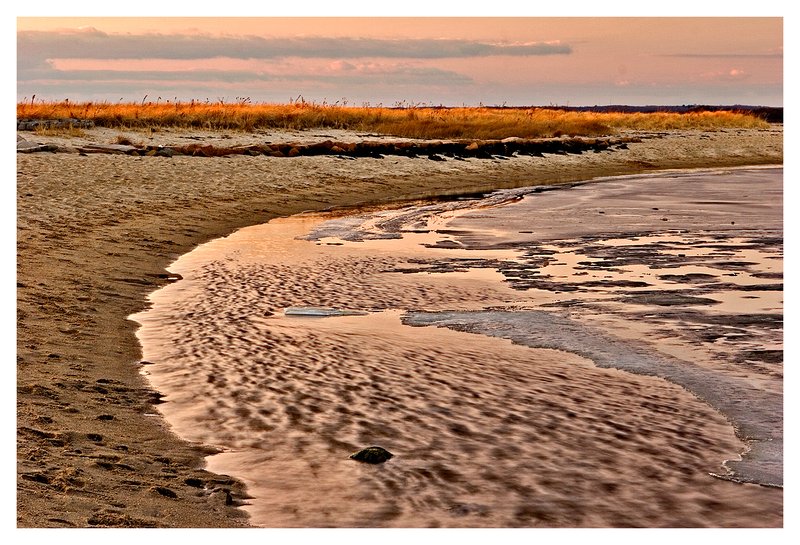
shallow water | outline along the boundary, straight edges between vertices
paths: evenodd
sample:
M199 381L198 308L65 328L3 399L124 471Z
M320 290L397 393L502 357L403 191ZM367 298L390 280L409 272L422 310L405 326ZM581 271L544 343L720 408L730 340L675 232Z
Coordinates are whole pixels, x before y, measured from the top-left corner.
M153 309L136 316L150 380L166 396L161 410L180 436L225 450L209 459L209 469L244 479L253 498L247 508L255 524L265 526L719 526L753 508L742 486L708 478L710 473L743 481L774 485L782 484L782 297L781 169L743 169L616 178L568 187L507 190L476 200L416 204L399 210L368 211L350 216L309 214L274 220L199 247L169 268L184 279L152 294ZM376 443L396 454L384 465L369 466L347 459L351 452ZM366 312L366 316L285 316L287 307L328 307Z

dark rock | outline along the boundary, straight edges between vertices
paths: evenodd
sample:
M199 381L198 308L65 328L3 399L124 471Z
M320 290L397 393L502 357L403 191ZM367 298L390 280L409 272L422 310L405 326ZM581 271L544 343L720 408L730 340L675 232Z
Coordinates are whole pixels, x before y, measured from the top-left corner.
M31 142L26 140L22 140L17 142L17 151L23 153L46 152L54 152L58 150L58 146L51 144L42 144Z
M17 121L17 130L24 131L33 131L37 129L74 128L90 128L94 127L94 122L90 120L82 120L74 118L68 118L64 119L22 119Z
M364 463L373 464L378 464L383 463L392 458L393 454L378 446L371 446L354 453L350 455L350 458Z

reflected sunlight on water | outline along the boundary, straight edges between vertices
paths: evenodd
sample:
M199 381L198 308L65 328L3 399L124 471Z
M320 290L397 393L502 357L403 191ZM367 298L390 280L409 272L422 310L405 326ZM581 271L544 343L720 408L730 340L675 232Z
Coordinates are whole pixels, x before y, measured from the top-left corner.
M195 249L169 268L184 279L152 294L153 308L136 316L150 380L168 402L159 407L180 436L226 450L209 459L209 469L243 478L254 498L247 508L255 524L266 526L716 526L775 505L752 501L759 491L710 477L709 473L773 485L782 479L782 304L781 168L629 176L539 194L530 189L503 191L481 200L438 202L340 217L309 213L250 227ZM381 466L364 466L347 458L350 453L375 443L396 455ZM315 317L286 315L287 307L326 307L367 315ZM754 451L739 463L744 429ZM721 503L712 513L697 506L708 500Z

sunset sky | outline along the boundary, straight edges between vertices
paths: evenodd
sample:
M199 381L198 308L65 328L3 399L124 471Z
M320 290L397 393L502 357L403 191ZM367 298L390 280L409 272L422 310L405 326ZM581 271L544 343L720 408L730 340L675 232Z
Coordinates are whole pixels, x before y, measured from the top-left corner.
M489 105L720 104L783 106L783 20L779 17L686 18L682 17L494 17L476 16L455 18L343 17L213 17L196 18L76 17L17 17L17 100L37 99L83 101L190 100L231 101L247 98L254 102L287 102L300 96L306 101L391 106L397 104Z

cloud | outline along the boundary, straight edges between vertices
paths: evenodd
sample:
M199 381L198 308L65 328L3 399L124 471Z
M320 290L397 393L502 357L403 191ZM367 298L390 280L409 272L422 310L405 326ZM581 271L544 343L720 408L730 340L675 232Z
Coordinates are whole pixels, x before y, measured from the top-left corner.
M708 72L701 75L704 79L724 82L727 81L742 81L750 78L750 73L740 68L729 68L731 69L720 70L712 72Z
M662 55L662 57L679 58L717 59L782 59L783 55L782 52L772 52L768 53L749 53L751 54L737 53L724 54L716 53L707 54L691 53L686 53Z
M77 30L51 31L20 31L17 35L18 59L24 67L41 66L46 59L61 58L124 59L150 58L155 59L197 59L223 57L242 59L266 59L288 57L335 59L350 58L399 58L428 59L481 57L502 55L513 56L566 55L573 53L571 47L560 42L494 43L460 39L396 39L303 37L281 38L269 38L254 36L216 36L197 34L111 34L89 28Z
M381 64L375 63L355 64L338 62L332 64L329 70L314 70L315 66L296 66L292 72L287 72L281 65L274 70L230 70L208 69L178 70L29 70L24 82L27 86L41 82L89 82L93 83L106 82L128 82L135 81L139 83L164 81L196 83L206 85L215 83L274 82L316 82L322 84L362 84L379 82L383 84L414 84L431 86L440 85L459 85L472 83L472 79L456 72L430 67L425 67L402 64Z
M18 33L18 90L63 84L110 85L127 82L136 84L165 82L193 84L208 88L214 85L272 82L301 82L326 86L368 84L391 85L420 85L424 87L470 85L472 78L454 71L426 65L430 60L459 57L488 57L494 55L539 55L570 54L570 47L557 43L486 43L468 40L441 40L419 39L385 40L378 39L303 37L282 39L251 36L220 36L177 34L110 34L91 28L50 32L24 31ZM174 66L164 68L168 62Z
M357 70L357 66L347 61L339 60L331 63L327 67L329 71L334 72L349 72Z

